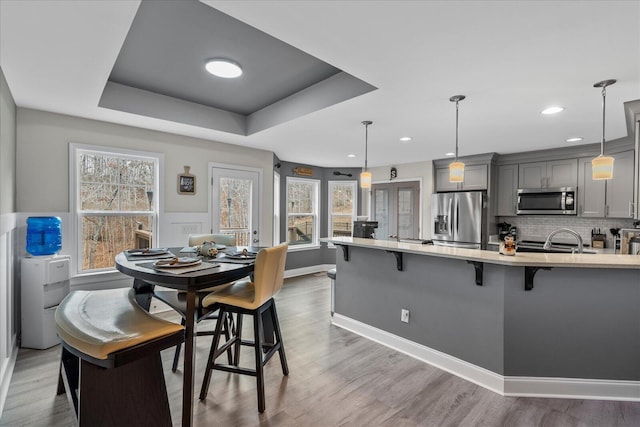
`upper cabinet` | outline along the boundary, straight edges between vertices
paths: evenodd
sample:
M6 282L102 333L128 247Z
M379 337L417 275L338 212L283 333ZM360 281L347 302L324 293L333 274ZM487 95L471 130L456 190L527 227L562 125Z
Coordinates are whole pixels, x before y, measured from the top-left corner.
M578 163L577 159L568 159L564 160L559 160L529 163L520 163L518 174L518 187L532 189L562 187L576 187L578 182Z
M449 181L449 169L444 167L436 168L435 175L435 185L434 187L436 192L451 191L463 191L486 190L488 186L488 164L482 164L480 165L473 165L465 166L464 175L464 181L461 183L453 183Z
M518 171L518 165L516 164L498 166L497 171L497 208L496 215L501 216L512 216L516 215L517 207Z
M612 180L592 180L591 158L579 158L578 216L588 217L633 218L634 151L630 150L613 155L615 159L613 176Z

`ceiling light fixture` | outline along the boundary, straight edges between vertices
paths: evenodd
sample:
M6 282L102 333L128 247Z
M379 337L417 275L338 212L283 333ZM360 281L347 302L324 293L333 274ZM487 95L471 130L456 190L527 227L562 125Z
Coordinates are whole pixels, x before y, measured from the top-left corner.
M457 95L453 96L449 99L451 102L455 102L456 106L456 136L455 153L455 157L454 162L450 163L449 168L449 182L464 182L464 163L458 161L458 128L459 102L467 98L463 95Z
M240 65L234 61L228 59L220 58L214 58L207 61L205 67L207 71L213 75L224 78L236 78L242 75L243 71Z
M583 140L583 138L581 137L574 137L566 139L566 142L578 142Z
M368 170L367 166L368 136L368 126L372 124L372 121L362 121L362 123L365 127L365 160L364 169L362 173L361 171L360 178L360 184L361 188L366 189L371 188L372 174Z
M563 111L564 109L564 107L554 106L547 108L540 113L544 115L549 115L556 114Z
M350 158L354 158L357 156L354 154L348 154L347 157Z
M400 141L404 142L408 142L412 140L412 138L410 137L402 137L401 136Z
M612 179L613 175L613 170L614 158L609 156L604 156L605 130L605 118L606 96L606 87L615 84L617 80L613 79L596 82L592 87L602 88L602 129L601 150L600 155L593 159L592 160L592 179L599 180Z

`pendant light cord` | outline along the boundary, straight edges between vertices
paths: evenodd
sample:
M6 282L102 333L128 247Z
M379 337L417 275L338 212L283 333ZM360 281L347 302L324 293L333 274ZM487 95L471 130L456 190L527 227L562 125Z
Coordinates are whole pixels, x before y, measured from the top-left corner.
M366 120L368 121L362 121L362 124L365 125L365 164L364 171L367 171L368 167L367 158L368 160L368 126L372 124L374 122Z
M459 113L459 101L456 100L456 136L455 155L455 160L457 163L458 159L458 125L459 117L458 119Z
M605 155L604 154L605 132L605 120L606 98L606 86L602 86L602 120L603 124L602 129L601 152L601 156Z

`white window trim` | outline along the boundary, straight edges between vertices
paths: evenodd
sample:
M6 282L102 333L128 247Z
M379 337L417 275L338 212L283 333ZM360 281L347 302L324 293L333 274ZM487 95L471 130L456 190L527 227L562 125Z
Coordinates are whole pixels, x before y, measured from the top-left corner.
M151 159L157 163L154 180L156 183L153 200L154 210L154 226L152 231L155 243L160 241L160 234L159 225L160 213L164 211L164 182L163 178L164 162L164 155L160 153L123 149L115 147L100 146L74 143L69 143L69 195L71 222L71 230L69 234L73 243L71 265L72 277L91 276L106 274L111 274L116 271L115 267L82 271L81 266L82 255L81 250L82 245L79 230L81 216L77 213L80 206L78 188L78 163L80 152L91 152L124 157ZM149 211L130 211L131 215L149 215ZM91 213L90 210L84 213ZM103 215L103 211L98 211Z
M288 207L289 207L288 190L290 182L296 182L313 183L315 191L314 198L314 207L315 212L305 213L314 217L313 235L310 243L306 244L289 245L288 250L293 252L300 250L316 249L320 248L319 234L320 232L320 214L321 208L320 203L321 181L317 179L295 177L287 176L286 179L286 215L287 233L288 231L289 216L294 214L290 214ZM304 213L294 213L296 215L300 215ZM288 237L284 240L288 241Z
M331 227L333 216L332 208L333 204L331 199L333 194L332 187L333 187L339 184L351 184L353 187L353 199L352 203L353 207L352 217L352 221L355 221L357 217L358 197L358 192L359 192L357 180L328 180L328 187L327 201L328 205L327 212L328 219L327 228L327 234L330 238L332 235L332 229ZM336 246L332 243L328 243L327 245L330 249ZM353 229L352 232L353 235Z

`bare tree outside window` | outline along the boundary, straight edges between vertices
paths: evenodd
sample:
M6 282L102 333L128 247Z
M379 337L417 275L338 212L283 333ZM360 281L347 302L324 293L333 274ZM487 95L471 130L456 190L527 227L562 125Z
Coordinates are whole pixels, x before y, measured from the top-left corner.
M219 202L220 210L219 229L221 233L235 235L237 245L250 245L251 208L250 204L252 191L252 180L248 179L222 177L219 180Z
M76 153L76 188L79 241L81 245L79 252L81 259L80 271L113 268L115 255L126 249L152 246L154 223L156 212L153 197L157 190L156 178L158 165L158 159L78 149Z
M316 180L299 178L287 177L287 207L288 231L287 240L290 245L316 245L318 233L317 226L318 208L318 194L319 182Z
M353 222L356 218L357 192L357 181L329 181L328 189L329 203L330 208L329 213L329 235L333 237L342 237L340 236L350 237L352 233Z

